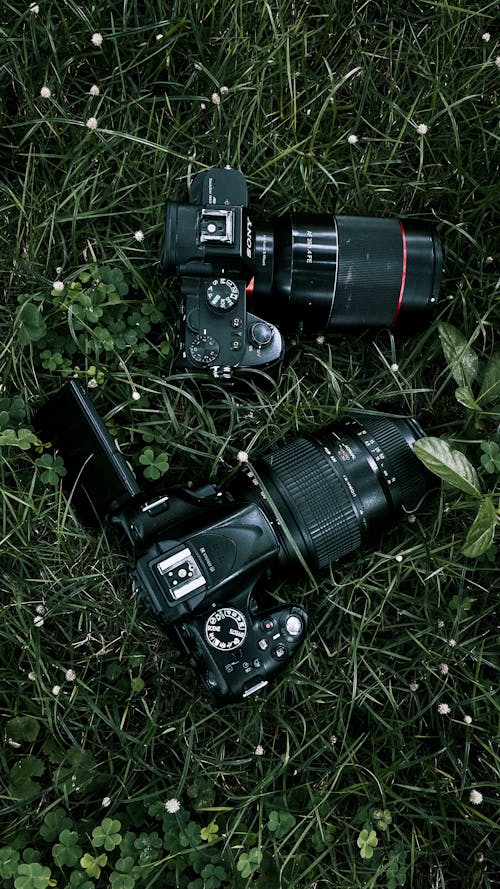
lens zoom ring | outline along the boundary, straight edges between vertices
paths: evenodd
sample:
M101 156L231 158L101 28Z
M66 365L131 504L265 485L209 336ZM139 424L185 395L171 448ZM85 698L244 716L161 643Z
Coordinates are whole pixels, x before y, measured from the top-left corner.
M423 466L415 455L394 421L383 418L371 417L363 418L363 424L368 431L375 439L378 445L384 452L386 459L385 467L392 477L396 478L402 497L402 506L409 511L415 509L422 497L422 492L426 490L427 485Z
M306 439L297 439L261 462L271 468L273 482L284 497L283 488L287 505L294 515L298 528L308 532L313 545L318 567L321 568L349 553L361 545L361 535L358 518L354 510L352 499L327 455L314 443Z

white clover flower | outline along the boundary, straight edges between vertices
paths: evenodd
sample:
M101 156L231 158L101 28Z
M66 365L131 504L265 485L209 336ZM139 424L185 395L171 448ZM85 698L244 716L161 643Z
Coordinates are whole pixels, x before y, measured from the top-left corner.
M443 628L444 626L444 621L442 620L438 620L437 624L438 628Z
M132 398L135 402L136 401L140 400L141 396L141 395L138 390L134 389L132 392Z
M94 130L97 128L98 122L97 124L97 120L95 117L91 117L86 121L86 125L89 129Z
M202 110L205 110L206 109L206 105L203 101L200 106Z
M52 693L54 696L58 696L60 692L61 688L59 685L54 685L52 689Z
M28 674L28 679L32 680L30 681L34 681L36 680L36 676L35 672L31 671Z
M51 92L50 88L44 85L40 90L40 96L43 98L50 98L51 96Z
M157 34L155 39L157 40L155 41L159 41L163 40L163 34L159 33L161 34Z
M29 11L33 14L39 14L40 8L39 10L39 5L35 3L31 3L29 9Z
M495 65L500 68L500 55L495 57Z
M33 622L36 627L42 627L44 624L44 620L42 616L37 614L34 618Z
M111 803L111 798L107 796L105 797L104 797L102 801L101 806L105 808L109 807Z
M414 692L415 692L418 690L419 686L420 685L416 682L411 682L409 686L410 690Z
M249 454L245 451L241 450L237 453L236 457L237 461L241 463L247 463L249 459Z
M227 95L229 92L229 88L226 86L224 85L220 87L220 95L223 96Z
M255 753L256 756L263 756L264 752L264 748L259 743L255 749L254 753Z
M134 232L134 237L136 241L140 242L144 241L145 236L142 230L138 230Z
M353 134L350 134L347 140L349 144L353 145L357 143L358 142L358 138L357 135Z
M451 711L451 710L450 706L446 703L443 702L438 705L438 713L441 715L449 715Z
M92 389L94 389L98 387L98 383L95 377L93 377L88 380L87 384L87 388Z
M440 671L443 675L447 675L449 672L449 668L448 664L444 663L442 663L439 665L439 669Z
M101 46L103 42L103 37L101 33L97 32L92 35L91 40L92 44L97 47L101 47Z
M211 100L214 105L218 106L221 102L221 98L219 94L215 92L211 95Z
M451 648L455 647L456 645L457 644L455 639L450 639L448 643Z
M399 365L396 363L392 363L390 366L390 370L394 373L398 372L399 368Z
M415 515L413 514L409 514L407 517L407 521L412 524L416 522L417 519Z
M463 720L465 724L469 725L472 724L472 717L469 715L465 715Z
M323 345L325 342L325 336L323 335L318 335L316 338L316 343L319 345Z
M73 682L76 678L76 674L74 670L72 669L68 669L65 673L65 679L68 681Z
M169 814L173 814L177 813L180 809L180 805L179 801L175 798L170 798L172 799L167 800L165 804L165 809Z
M95 84L91 86L89 90L89 94L94 97L96 97L100 95L100 88L96 85Z
M486 32L482 34L482 40L487 43L488 42L491 40L491 34L488 32Z
M416 130L419 135L426 135L428 131L428 127L427 125L422 123L422 124L417 125Z
M399 554L397 555L396 555L395 559L398 563L402 563L404 559L403 555Z
M57 292L61 292L64 290L65 286L63 282L58 280L52 283L52 289Z
M473 789L470 793L469 798L470 802L474 805L480 805L483 801L483 796L481 792L477 790Z
M40 604L36 606L36 613L41 615L45 614L46 610L45 606L41 604Z

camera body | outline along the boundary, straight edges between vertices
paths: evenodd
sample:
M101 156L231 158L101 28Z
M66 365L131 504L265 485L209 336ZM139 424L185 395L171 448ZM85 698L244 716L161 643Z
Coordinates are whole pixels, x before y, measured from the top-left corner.
M254 256L254 224L248 212L248 190L243 174L237 170L226 168L215 168L194 178L189 205L167 201L165 235L162 257L163 270L167 273L178 272L181 282L182 306L178 332L179 336L177 366L181 371L207 369L217 379L230 379L234 369L247 367L266 371L281 361L284 349L282 337L276 326L247 311L247 289L252 276Z
M72 379L39 410L36 420L40 433L62 454L67 471L66 481L79 517L89 526L107 520L121 529L134 555L133 584L152 613L161 620L212 698L220 704L244 699L267 685L292 659L304 641L308 619L303 609L295 605L280 605L258 590L259 583L277 560L280 545L271 520L256 503L238 503L230 493L208 484L196 490L178 490L146 497L82 386Z
M430 224L413 220L327 215L298 215L271 220L269 224L256 226L248 207L248 191L245 178L238 169L216 168L195 175L187 205L167 200L161 263L164 274L176 274L180 277L182 305L178 329L177 367L184 371L207 370L215 379L230 380L234 371L245 369L269 371L279 366L284 353L284 341L278 327L318 333L324 331L345 332L387 328L411 332L428 324L438 299L442 256L439 236Z

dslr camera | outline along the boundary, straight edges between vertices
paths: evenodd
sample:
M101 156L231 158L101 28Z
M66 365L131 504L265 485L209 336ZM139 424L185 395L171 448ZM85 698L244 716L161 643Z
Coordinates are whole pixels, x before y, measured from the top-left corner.
M205 484L193 490L143 491L85 391L74 379L46 402L37 415L38 434L62 455L67 471L66 481L77 512L84 524L96 525L107 519L120 529L133 554L135 587L151 611L162 620L165 628L190 663L196 677L217 704L242 701L267 686L296 656L305 638L308 618L301 605L276 602L265 590L265 580L272 574L280 576L306 567L315 574L328 565L379 538L383 529L393 527L404 512L414 511L432 482L430 476L413 452L413 443L425 433L413 418L390 418L377 414L366 414L327 426L315 434L295 439L243 467L224 485Z
M427 325L438 298L442 258L440 238L432 226L422 221L339 215L300 215L285 217L257 226L249 210L247 183L240 170L214 167L193 177L189 204L167 200L161 263L164 274L180 276L182 307L178 334L177 367L184 371L207 370L215 379L230 380L234 371L246 368L270 371L280 363L285 349L280 329L300 329L314 333L388 328L409 332Z

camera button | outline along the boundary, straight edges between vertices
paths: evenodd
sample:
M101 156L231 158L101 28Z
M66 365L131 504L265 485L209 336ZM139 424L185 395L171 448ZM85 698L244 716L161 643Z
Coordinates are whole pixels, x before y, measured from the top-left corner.
M258 647L263 651L267 650L269 646L269 642L265 639L261 638L263 639L258 640Z
M286 620L285 627L286 633L290 636L294 638L298 636L302 633L303 629L303 622L298 616L294 615L290 615Z
M287 656L288 652L287 648L282 644L280 643L273 648L272 652L272 656L277 660L282 660Z
M255 657L252 662L252 664L255 669L259 669L261 667L262 663L261 659L259 657Z
M275 623L272 618L267 618L262 621L261 626L262 630L265 632L269 632L269 633L273 631L275 627Z

